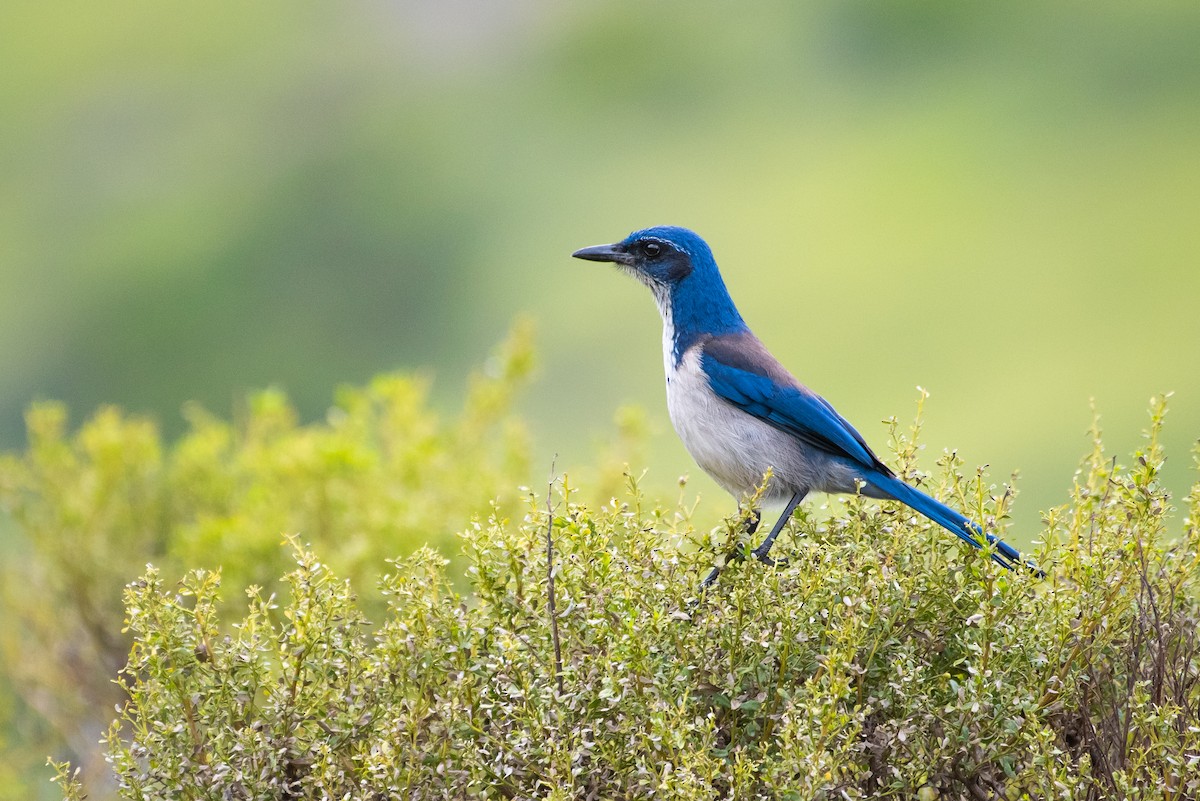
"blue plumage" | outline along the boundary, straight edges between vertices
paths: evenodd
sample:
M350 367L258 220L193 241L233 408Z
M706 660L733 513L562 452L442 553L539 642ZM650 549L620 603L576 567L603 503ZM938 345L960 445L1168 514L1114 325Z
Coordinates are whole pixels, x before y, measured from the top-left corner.
M994 547L993 560L1010 569L1022 561L1021 554L1015 548L992 535L984 532L981 527L960 513L893 476L874 475L868 479L869 483L892 498L904 503L955 534L970 545L978 548L981 537Z
M577 258L615 263L651 288L664 322L663 342L669 412L673 425L696 462L738 500L755 490L769 468L773 475L765 499L786 502L785 511L754 555L769 563L768 551L797 504L812 490L836 493L861 492L869 497L897 500L919 512L978 549L983 540L993 545L992 559L1007 568L1023 563L1020 553L956 511L901 481L871 450L861 435L824 399L798 381L768 351L746 325L730 297L708 245L695 232L666 225L637 231L619 243L586 248L572 254ZM705 581L705 587L718 575L715 569Z
M822 398L800 387L781 385L767 376L730 366L706 350L701 359L701 366L713 391L728 402L815 447L837 455L843 455L867 467L879 466L879 461L866 445L861 435Z

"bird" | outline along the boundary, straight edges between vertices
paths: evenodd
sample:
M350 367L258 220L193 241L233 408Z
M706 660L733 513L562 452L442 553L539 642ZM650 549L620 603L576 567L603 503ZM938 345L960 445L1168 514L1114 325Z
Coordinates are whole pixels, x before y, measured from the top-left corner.
M905 482L873 452L861 434L823 398L792 375L751 331L730 296L709 245L696 232L677 226L658 226L635 231L619 242L576 249L573 258L611 263L649 287L663 321L663 353L669 418L683 444L697 465L740 502L755 492L770 474L760 500L767 505L783 504L782 514L752 556L768 565L775 564L768 552L798 505L812 492L852 494L903 503L979 550L988 542L992 560L1010 570L1019 565L1044 576L1032 562L1026 562L1018 550L983 529L971 519ZM708 588L718 576L721 567L714 567L700 587ZM762 515L754 509L748 526L753 534Z

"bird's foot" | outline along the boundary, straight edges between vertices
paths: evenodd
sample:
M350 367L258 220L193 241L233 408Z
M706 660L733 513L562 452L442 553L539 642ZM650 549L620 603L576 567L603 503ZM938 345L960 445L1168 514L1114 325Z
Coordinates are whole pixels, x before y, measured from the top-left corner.
M751 553L757 560L766 565L772 567L785 567L788 563L788 559L777 559L770 557L766 552L760 553L757 549Z
M731 564L741 561L745 558L745 553L744 549L738 548L728 553L718 564L714 566L700 584L698 592L702 593L715 583L716 580L723 570Z
M730 553L722 565L713 567L706 577L702 581L698 590L702 592L712 585L725 567L734 562L741 561L746 558L746 552L740 548ZM760 548L750 552L751 556L768 567L776 567L781 568L789 565L789 559L776 559L769 556L767 552Z
M721 572L722 567L713 567L709 574L704 578L700 585L700 592L702 593L710 587L714 583Z

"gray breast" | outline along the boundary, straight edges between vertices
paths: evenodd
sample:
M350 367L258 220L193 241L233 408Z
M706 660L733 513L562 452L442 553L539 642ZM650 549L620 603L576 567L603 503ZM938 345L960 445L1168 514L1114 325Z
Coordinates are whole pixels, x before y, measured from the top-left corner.
M754 492L769 467L774 476L765 497L768 502L784 501L794 493L826 488L832 472L842 472L825 454L733 406L712 391L700 368L700 346L694 346L675 365L668 357L667 394L669 415L676 431L696 463L721 486L736 497Z

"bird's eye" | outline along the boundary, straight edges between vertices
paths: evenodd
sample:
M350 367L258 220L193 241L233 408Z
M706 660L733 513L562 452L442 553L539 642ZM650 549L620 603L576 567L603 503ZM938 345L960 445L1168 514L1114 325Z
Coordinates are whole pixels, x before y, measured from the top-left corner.
M656 258L662 253L662 246L655 242L646 242L643 246L643 250L646 256L651 259Z

